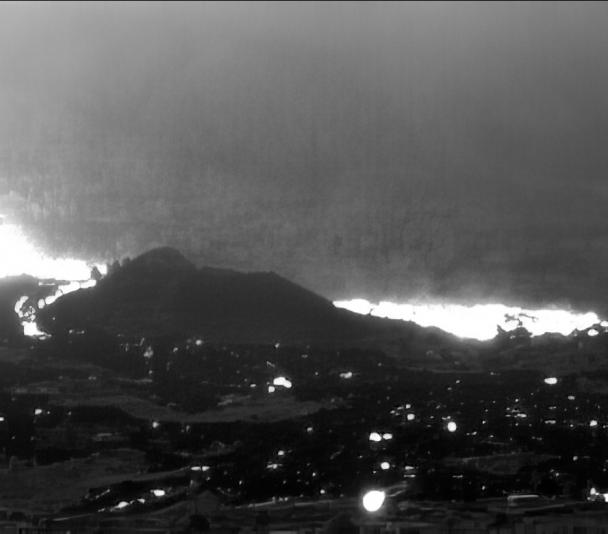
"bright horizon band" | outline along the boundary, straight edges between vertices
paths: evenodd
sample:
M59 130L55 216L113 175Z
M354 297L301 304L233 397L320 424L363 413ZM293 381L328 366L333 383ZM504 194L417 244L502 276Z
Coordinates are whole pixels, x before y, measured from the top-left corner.
M549 333L556 333L566 336L577 330L586 330L598 325L608 329L608 321L602 321L595 312L582 313L558 309L528 309L500 304L478 304L469 306L455 303L444 304L430 303L396 303L385 301L375 304L363 299L334 301L336 307L365 315L413 322L423 327L436 327L462 338L476 339L482 341L493 339L497 335L499 327L506 331L511 331L522 325L533 337ZM598 331L593 329L588 332L590 336L597 335Z

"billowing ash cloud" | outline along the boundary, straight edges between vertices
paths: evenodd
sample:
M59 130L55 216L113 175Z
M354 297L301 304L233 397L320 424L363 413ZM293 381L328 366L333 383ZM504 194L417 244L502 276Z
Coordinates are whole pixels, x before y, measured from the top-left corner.
M159 243L175 245L197 262L247 269L273 269L332 297L404 298L415 296L500 300L541 304L559 300L596 307L608 285L605 205L607 201L608 65L606 60L608 7L602 4L550 3L305 3L101 4L5 4L0 7L0 201L0 209L22 223L54 252L99 258L134 254Z

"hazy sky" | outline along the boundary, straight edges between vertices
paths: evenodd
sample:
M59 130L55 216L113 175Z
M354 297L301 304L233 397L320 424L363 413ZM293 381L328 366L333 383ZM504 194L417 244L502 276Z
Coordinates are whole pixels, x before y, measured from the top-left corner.
M608 222L605 215L608 198L608 5L600 3L347 3L101 3L0 4L0 210L19 220L53 252L104 257L131 255L158 244L174 244L198 263L252 270L271 269L332 297L410 298L416 296L544 302L567 300L599 307L608 289Z

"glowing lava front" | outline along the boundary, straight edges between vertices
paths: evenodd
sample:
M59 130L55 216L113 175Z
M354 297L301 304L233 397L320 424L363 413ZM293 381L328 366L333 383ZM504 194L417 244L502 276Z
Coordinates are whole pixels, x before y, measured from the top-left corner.
M481 340L489 340L495 337L499 327L506 331L511 331L522 325L533 337L548 333L557 333L566 336L577 330L585 330L600 323L603 330L605 321L600 322L599 317L594 312L580 313L556 309L527 309L499 304L481 304L475 305L412 303L400 304L384 301L374 304L364 299L335 301L334 305L357 313L379 317L409 321L424 327L436 327L460 337Z
M17 225L4 222L0 215L0 250L4 251L0 266L0 278L23 275L29 275L42 280L53 281L45 284L54 287L54 293L37 302L33 302L29 296L25 295L18 299L14 308L20 319L25 335L33 337L45 337L44 332L40 331L36 323L36 311L51 303L61 296L76 290L94 286L96 281L90 277L93 265L83 260L68 258L55 258L48 256L36 248ZM95 265L101 274L105 274L107 270L105 265Z
M23 274L28 274L37 278L75 281L89 280L91 271L91 265L82 260L67 258L52 258L37 249L27 238L17 225L6 223L0 223L0 250L4 251L2 260L0 264L0 278L10 276L17 276Z

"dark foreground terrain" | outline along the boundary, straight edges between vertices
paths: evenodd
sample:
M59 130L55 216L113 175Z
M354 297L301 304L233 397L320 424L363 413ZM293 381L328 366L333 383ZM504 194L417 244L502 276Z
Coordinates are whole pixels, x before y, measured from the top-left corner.
M391 524L436 533L471 519L471 532L487 532L543 512L545 520L564 525L578 516L603 524L603 492L608 492L608 333L597 325L598 336L579 331L568 337L531 337L524 331L501 333L489 343L468 342L413 325L358 316L333 308L329 302L272 274L244 275L229 271L197 269L175 251L163 250L147 254L116 270L94 288L73 293L34 313L50 336L45 339L25 339L5 304L4 346L0 348L0 501L6 523L47 531L147 532L290 530L358 532ZM361 494L372 488L384 489L389 498L380 513L368 514L359 506ZM29 278L3 282L1 294L9 304L16 294L40 289ZM507 506L507 495L521 492L538 496L524 506Z

